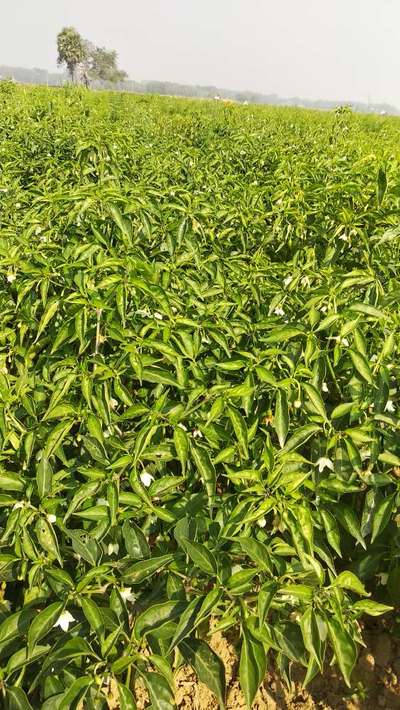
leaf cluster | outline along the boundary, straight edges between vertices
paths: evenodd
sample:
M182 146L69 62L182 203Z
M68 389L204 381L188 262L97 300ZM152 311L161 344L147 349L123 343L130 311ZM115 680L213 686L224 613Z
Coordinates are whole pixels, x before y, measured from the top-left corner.
M135 683L142 678L154 708L174 708L174 670L189 663L224 707L224 666L210 644L212 631L230 629L238 644L240 683L249 708L270 662L288 682L293 662L303 665L306 684L331 661L337 664L348 685L362 640L360 617L381 614L398 604L400 443L398 405L399 264L397 122L385 119L218 105L111 94L89 96L79 91L14 90L0 109L0 272L0 580L0 687L8 707L105 708L111 685L118 688L121 708L135 708Z

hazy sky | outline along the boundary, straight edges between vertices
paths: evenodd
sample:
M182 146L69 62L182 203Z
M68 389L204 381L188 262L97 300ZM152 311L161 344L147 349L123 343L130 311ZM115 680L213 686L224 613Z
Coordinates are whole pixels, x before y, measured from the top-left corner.
M227 88L250 89L267 93L316 99L389 101L400 107L400 0L0 0L0 64L56 69L55 35L65 25L74 25L88 40L118 50L121 65L133 79L160 79L186 83L209 84Z

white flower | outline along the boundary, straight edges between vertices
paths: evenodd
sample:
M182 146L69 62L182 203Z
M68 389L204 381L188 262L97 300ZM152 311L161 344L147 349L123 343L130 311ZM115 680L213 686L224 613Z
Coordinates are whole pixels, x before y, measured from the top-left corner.
M345 242L349 241L349 237L346 235L344 234L340 236L339 239Z
M307 286L307 288L310 284L310 280L308 276L304 276L301 280L301 285L303 286Z
M109 402L112 410L115 410L118 405L119 404L117 400L113 398L110 398Z
M119 548L119 544L117 543L109 543L107 549L107 554L110 556L114 554L118 554Z
M140 479L142 483L145 487L149 487L154 479L154 478L151 474L146 471L143 471L140 475Z
M280 307L276 307L274 310L275 315L281 316L285 315L285 314L284 310Z
M328 393L329 391L329 389L326 382L323 382L321 388L323 392Z
M283 283L285 287L289 285L292 281L293 280L293 276L288 275L284 280Z
M154 314L154 318L158 320L163 320L163 315L158 312L155 312Z
M20 208L21 207L21 203L17 202L15 205L16 208Z
M56 622L53 627L55 627L60 626L60 627L64 632L68 632L69 625L76 619L66 610L61 613L61 614Z
M48 522L53 523L55 523L57 519L56 515L52 514L48 514L47 517Z
M16 279L16 274L12 272L8 272L7 275L7 281L10 283L14 282Z
M15 503L13 507L13 510L20 509L24 507L24 503L23 501L19 501Z
M302 404L301 400L298 400L298 399L294 401L293 406L297 409L299 409L300 408Z
M192 433L194 439L195 438L203 438L203 436L200 430L198 429L194 429Z
M389 399L386 404L385 407L385 411L390 413L394 413L395 411L395 407L393 401Z
M147 309L138 309L136 312L137 315L140 315L144 317L151 317L151 314L149 310Z
M322 306L320 310L321 310L322 313L326 313L327 311L327 306L323 305L325 306Z
M263 517L257 520L257 524L260 528L264 528L265 527L267 522L265 517Z
M328 458L324 457L320 457L317 461L315 465L319 467L319 472L321 472L326 468L327 468L332 471L334 470L334 465L332 460Z
M131 587L127 587L121 590L120 589L120 594L123 600L127 602L133 602L137 599L135 595L131 593Z

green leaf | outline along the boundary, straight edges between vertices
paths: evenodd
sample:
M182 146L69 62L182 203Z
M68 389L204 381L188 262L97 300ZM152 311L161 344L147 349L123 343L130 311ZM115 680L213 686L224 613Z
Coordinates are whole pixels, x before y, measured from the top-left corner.
M276 327L269 336L267 336L264 340L265 343L272 344L281 342L285 342L296 337L304 335L304 331L298 328L289 326L282 327ZM258 324L254 325L257 329Z
M281 452L282 454L286 454L299 448L315 434L321 430L320 426L312 424L308 424L298 428L294 434L286 442Z
M93 682L93 678L90 676L80 676L70 685L62 696L57 706L57 710L70 710L72 704L76 702L77 699L82 699L85 695L89 688L89 687Z
M346 531L353 537L357 540L364 549L366 549L366 544L361 533L360 524L358 520L357 516L354 510L345 504L341 503L335 510L335 515L339 522Z
M186 538L182 538L182 543L186 552L195 564L195 565L208 574L214 576L217 574L217 562L214 556L203 544L190 540Z
M192 444L191 450L194 461L206 489L210 509L213 506L215 498L216 484L216 472L208 451L203 447Z
M128 520L125 520L122 526L122 533L124 540L126 549L131 558L142 559L150 557L151 552L149 545L145 536L141 529L133 522Z
M0 472L0 486L2 490L21 492L25 489L26 482L19 476L11 472L6 472L2 471L4 472Z
M332 410L331 415L331 419L337 419L342 417L349 413L353 408L354 406L354 402L349 402L345 403L342 403L338 405Z
M345 681L348 687L351 687L351 675L357 659L357 648L352 638L336 618L327 619L327 621L329 636L335 655L336 660Z
M321 509L320 512L324 528L328 543L335 551L340 557L342 556L340 544L340 532L339 527L333 514L325 509Z
M308 607L302 615L300 623L303 639L305 647L311 656L313 656L321 672L322 672L322 646L321 637L315 612L311 607Z
M332 586L350 590L360 595L369 596L364 586L355 574L350 571L344 571L337 576L332 583Z
M21 687L15 686L8 686L6 690L6 694L7 710L33 710L32 706L29 701L24 691Z
M264 679L266 668L266 656L263 644L257 640L244 628L243 631L243 638L240 656L239 670L240 686L244 695L247 706L250 710L259 687Z
M63 563L60 553L57 537L49 521L46 518L42 517L36 521L35 530L38 541L43 549L52 557L56 558L61 567Z
M357 351L353 350L349 350L350 357L356 370L367 383L373 385L373 379L371 369L367 360L365 356L361 353Z
M385 613L387 613L393 610L393 607L380 603L375 602L371 600L362 600L358 601L352 605L352 610L360 614L366 614L372 616L379 616Z
M174 376L170 374L167 370L161 368L155 367L149 367L143 368L142 375L142 381L148 382L170 386L177 389L183 389Z
M265 621L272 602L279 587L279 584L274 580L269 580L262 585L259 591L258 595L257 604L257 608L259 620L261 627Z
M73 421L62 421L52 430L47 439L44 450L44 457L48 459L56 452L61 445L71 429L73 425Z
M136 710L137 706L133 696L131 692L127 686L122 683L117 682L119 697L119 702L120 710Z
M386 498L384 498L378 506L374 514L373 519L372 526L371 543L382 533L388 524L390 520L394 506L395 502L396 494L391 495Z
M156 629L163 624L179 617L187 607L187 603L185 602L173 600L157 604L151 606L138 615L134 628L134 634L136 639L139 640L154 629Z
M352 303L348 308L352 311L359 313L365 314L375 318L385 320L385 314L383 311L368 304L362 303Z
M275 387L276 385L276 380L273 374L268 369L263 366L260 365L255 368L258 377L261 381L271 385Z
M51 493L53 472L52 467L47 457L42 456L36 470L36 478L39 496L41 499Z
M278 390L276 400L274 422L275 428L281 448L284 447L289 427L289 414L286 394L282 390Z
M174 430L174 444L177 454L179 460L181 464L182 470L183 476L185 473L188 457L190 445L189 438L185 431L180 427L176 426Z
M122 576L122 580L127 583L138 584L146 579L147 579L163 569L173 560L173 555L168 554L135 563L123 572Z
M326 412L324 403L321 396L317 390L313 385L308 383L304 383L303 388L314 410L324 419L326 419Z
M36 644L49 633L58 620L63 610L64 606L62 602L54 602L37 614L30 625L28 633L28 647L30 653Z
M22 609L22 610L8 616L0 623L0 644L3 644L9 640L14 638L23 637L33 617L35 617L36 613L33 609L27 608Z
M381 205L387 189L387 178L385 170L379 168L377 179L377 199L378 205Z
M82 443L92 459L102 464L107 460L107 455L103 446L97 439L92 436L82 436Z
M150 696L151 707L155 710L174 710L176 707L174 700L174 698L168 683L164 677L158 673L152 672L147 672L142 674L144 680Z
M186 662L192 666L196 673L200 682L204 683L216 697L220 705L221 710L225 709L225 670L223 662L215 652L201 639L190 638L183 641L179 644L179 648Z
M241 451L246 461L249 457L248 446L248 433L245 421L243 417L237 409L231 406L228 406L227 409L235 434L238 440Z
M168 651L170 653L174 647L178 645L183 639L190 635L196 624L199 610L202 603L202 597L198 597L191 600L180 616L175 633L171 641Z
M49 303L42 316L39 324L36 336L35 342L39 341L38 340L50 321L54 316L58 309L59 303L58 301L49 302Z
M81 607L84 615L89 624L90 628L95 632L99 639L103 637L105 630L103 619L99 609L96 603L92 599L81 596L80 601Z
M46 645L42 646L37 644L32 651L28 652L27 648L24 647L15 652L8 660L6 668L6 674L9 675L18 671L35 662L40 658L47 657L50 650L50 645Z
M243 537L239 537L238 541L244 551L257 565L259 569L266 570L272 572L272 568L270 555L267 546L263 543L253 538Z

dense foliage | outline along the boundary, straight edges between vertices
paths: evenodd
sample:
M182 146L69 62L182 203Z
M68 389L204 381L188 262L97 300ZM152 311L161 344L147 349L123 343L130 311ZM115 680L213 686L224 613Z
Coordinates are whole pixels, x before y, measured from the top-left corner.
M361 639L361 616L380 614L398 602L400 573L398 516L400 465L398 402L399 269L399 163L397 119L358 117L344 110L326 114L119 95L92 95L75 90L24 90L5 84L0 85L0 404L0 565L2 585L0 632L1 689L9 708L73 708L83 698L85 708L105 708L111 683L119 691L121 708L135 708L135 680L143 678L153 708L173 708L173 669L188 662L224 705L224 666L208 644L210 628L232 631L240 654L240 681L249 707L269 662L287 679L293 660L304 665L306 683L333 659L349 684Z

